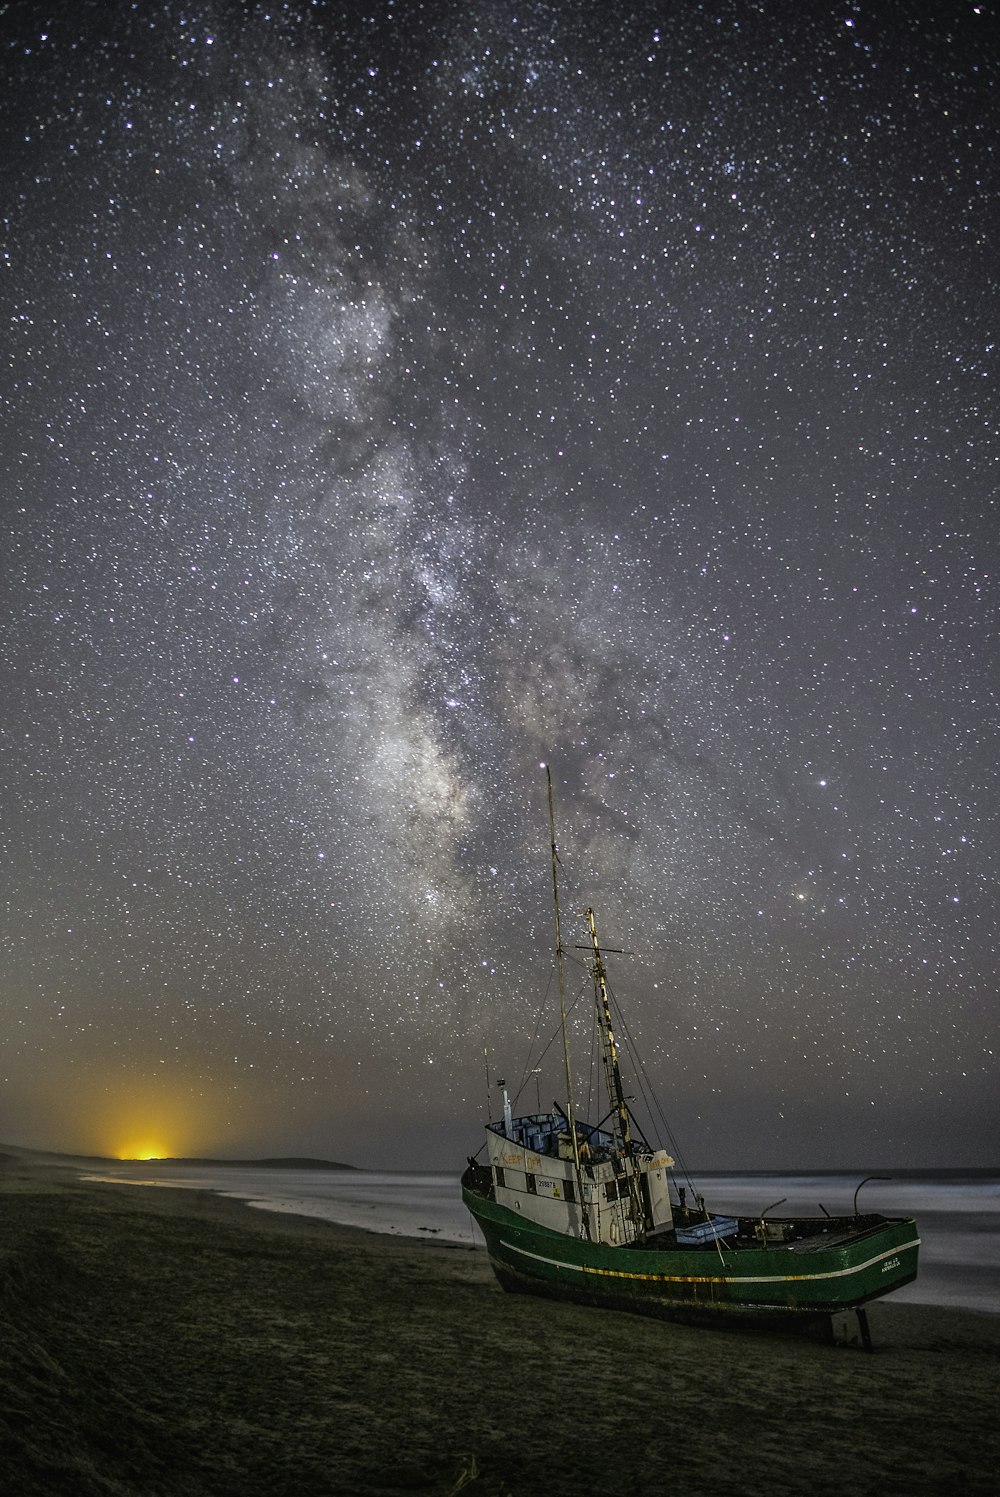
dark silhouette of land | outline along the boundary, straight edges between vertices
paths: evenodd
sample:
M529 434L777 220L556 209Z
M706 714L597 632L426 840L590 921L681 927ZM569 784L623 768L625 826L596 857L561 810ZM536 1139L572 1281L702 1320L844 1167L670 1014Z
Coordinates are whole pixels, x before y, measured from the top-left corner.
M356 1169L353 1165L319 1158L291 1156L248 1159L158 1156L146 1159L123 1159L111 1156L80 1155L28 1149L13 1145L0 1144L0 1159L6 1158L43 1163L88 1167L136 1165L145 1169L158 1166L181 1167L299 1169L340 1171Z

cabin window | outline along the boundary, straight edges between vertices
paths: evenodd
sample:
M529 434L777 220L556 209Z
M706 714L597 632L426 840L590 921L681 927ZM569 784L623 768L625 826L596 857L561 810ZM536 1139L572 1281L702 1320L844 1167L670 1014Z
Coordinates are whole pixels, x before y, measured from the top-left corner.
M629 1184L628 1177L623 1176L616 1180L610 1180L605 1183L605 1194L608 1202L613 1202L619 1199L627 1199L629 1195Z
M503 1168L495 1165L494 1169L495 1185L501 1188L505 1187L505 1177Z
M526 1188L528 1193L537 1194L536 1179L535 1175L532 1173L526 1173Z
M568 1178L564 1183L564 1187L563 1192L565 1200L570 1203L575 1202L575 1191L574 1182Z

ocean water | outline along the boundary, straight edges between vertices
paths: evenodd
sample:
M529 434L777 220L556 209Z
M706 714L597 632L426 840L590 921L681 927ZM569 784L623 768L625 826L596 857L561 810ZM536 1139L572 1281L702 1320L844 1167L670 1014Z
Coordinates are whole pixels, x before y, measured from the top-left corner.
M458 1177L451 1174L370 1172L358 1170L340 1171L234 1166L175 1167L150 1163L139 1169L134 1165L111 1166L83 1178L138 1185L209 1190L244 1201L252 1207L322 1219L375 1232L412 1237L425 1237L468 1245L483 1245L483 1240L462 1203Z
M858 1193L858 1211L916 1217L921 1243L917 1281L892 1294L892 1303L930 1304L1000 1314L1000 1175L910 1172L886 1181L872 1179ZM861 1175L752 1175L700 1177L699 1188L712 1209L725 1213L735 1208L761 1212L785 1197L777 1214L821 1215L823 1207L832 1215L850 1215Z
M257 1208L319 1218L380 1233L479 1246L483 1239L462 1204L457 1176L446 1174L320 1171L238 1166L177 1167L152 1165L113 1166L85 1178L168 1188L208 1189L244 1201ZM922 1241L918 1279L893 1295L893 1303L920 1303L1000 1314L1000 1174L912 1173L888 1180L870 1180L858 1194L858 1210L916 1217ZM721 1213L759 1214L781 1202L780 1214L821 1215L823 1206L832 1215L851 1214L859 1175L700 1175L697 1184L710 1209Z

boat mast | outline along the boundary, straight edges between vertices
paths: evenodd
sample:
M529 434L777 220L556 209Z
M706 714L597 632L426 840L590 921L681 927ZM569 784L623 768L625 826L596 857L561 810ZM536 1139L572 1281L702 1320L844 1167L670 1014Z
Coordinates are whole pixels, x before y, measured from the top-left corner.
M615 1130L620 1147L627 1156L632 1154L632 1142L630 1120L623 1089L616 1045L611 1019L610 1002L602 953L597 936L594 910L588 907L585 916L593 950L593 965L592 972L603 1040L603 1048L609 1101L616 1115L617 1122Z
M585 1237L590 1238L589 1216L584 1199L579 1143L576 1127L569 1044L565 990L565 954L561 936L558 884L558 857L556 844L551 770L546 763L546 771L555 926L558 983L562 1040L564 1057L567 1104L567 1117L572 1145L575 1176Z
M632 1158L633 1152L630 1118L623 1090L616 1043L611 1020L610 1001L602 952L598 940L593 909L587 908L585 915L593 952L592 972L601 1033L608 1094L615 1118L614 1136L622 1158ZM652 1225L640 1194L634 1163L632 1170L626 1174L631 1218L637 1231Z

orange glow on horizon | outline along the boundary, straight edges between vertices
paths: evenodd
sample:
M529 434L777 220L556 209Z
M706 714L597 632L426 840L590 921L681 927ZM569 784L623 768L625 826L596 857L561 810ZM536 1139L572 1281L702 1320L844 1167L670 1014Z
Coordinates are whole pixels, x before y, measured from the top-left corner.
M51 1062L42 1076L25 1073L16 1082L17 1101L23 1116L43 1118L30 1142L32 1147L110 1159L150 1162L160 1159L196 1157L231 1157L246 1152L291 1152L279 1144L263 1146L259 1140L270 1135L269 1120L287 1121L289 1103L271 1085L252 1075L241 1078L239 1086L222 1084L180 1065L156 1075L130 1073L123 1070L80 1075L75 1066L60 1067ZM5 1091L4 1102L15 1106L10 1092Z
M90 1116L95 1130L104 1140L103 1151L120 1160L150 1162L169 1158L198 1156L212 1152L211 1144L225 1127L220 1125L225 1103L202 1088L191 1085L185 1077L170 1075L147 1082L122 1082L107 1091Z
M149 1162L171 1157L171 1151L159 1144L153 1145L143 1144L135 1146L127 1145L116 1152L116 1157L124 1161L136 1161Z
M219 1130L220 1106L212 1099L185 1094L185 1088L165 1080L158 1085L120 1085L111 1096L104 1096L91 1112L91 1123L101 1142L98 1152L123 1161L150 1162L170 1158L198 1156L212 1151L210 1145Z

